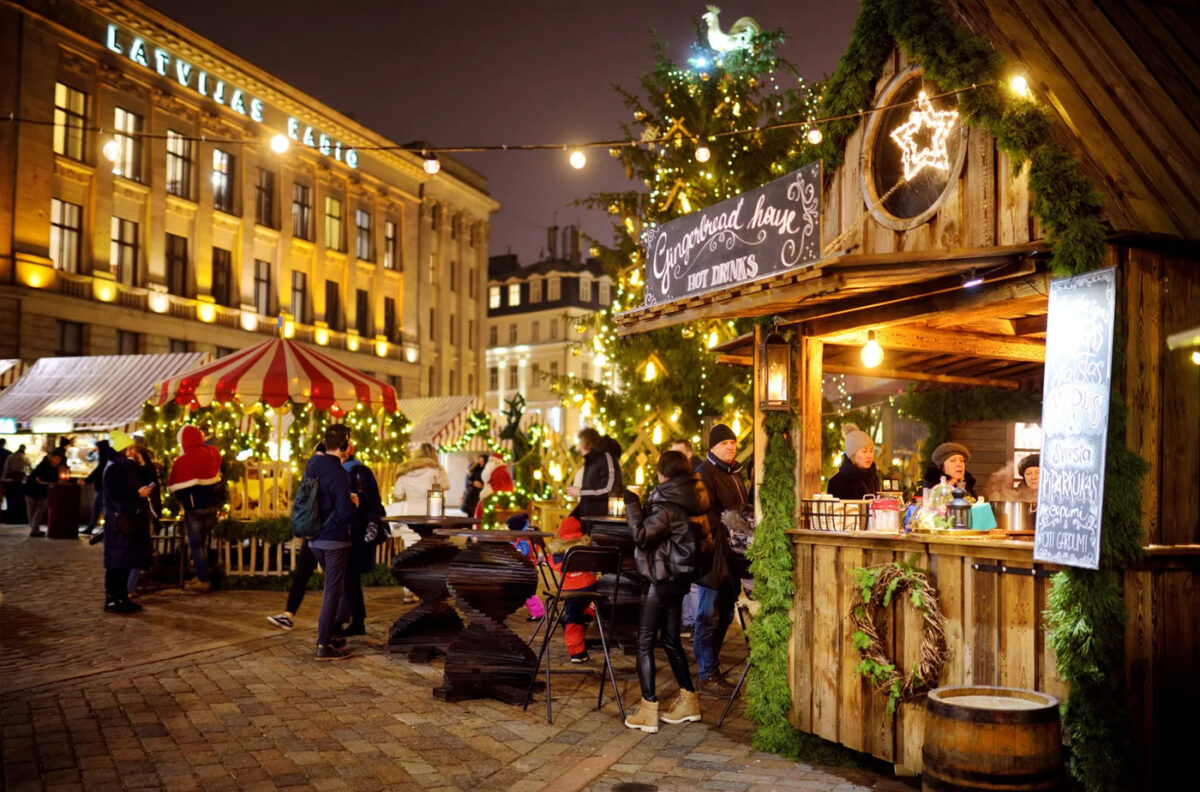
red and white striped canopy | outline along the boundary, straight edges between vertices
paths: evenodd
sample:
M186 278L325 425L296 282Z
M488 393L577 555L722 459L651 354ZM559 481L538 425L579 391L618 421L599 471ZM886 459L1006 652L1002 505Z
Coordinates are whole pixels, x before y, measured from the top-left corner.
M267 406L280 407L288 402L311 403L314 408L339 414L352 409L359 403L393 412L398 410L396 389L300 343L282 338L265 341L157 384L155 390L160 405L172 401L187 406L206 406L215 400L221 402L236 400L245 406L261 402Z

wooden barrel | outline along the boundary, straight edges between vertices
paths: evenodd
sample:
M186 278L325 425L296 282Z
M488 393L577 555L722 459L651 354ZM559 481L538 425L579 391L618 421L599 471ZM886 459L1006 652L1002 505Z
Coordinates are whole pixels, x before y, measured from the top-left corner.
M927 695L922 779L924 792L979 790L1062 790L1065 782L1058 700L1053 696L1031 690L984 686L955 686L936 689Z

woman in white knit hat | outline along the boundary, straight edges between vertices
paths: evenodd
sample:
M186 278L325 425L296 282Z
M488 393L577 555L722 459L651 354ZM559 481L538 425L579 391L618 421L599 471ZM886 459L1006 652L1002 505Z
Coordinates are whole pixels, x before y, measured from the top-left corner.
M875 462L875 446L871 438L854 424L849 423L841 427L845 437L845 449L839 471L829 480L827 492L838 499L857 500L869 495L875 495L880 489L880 478Z

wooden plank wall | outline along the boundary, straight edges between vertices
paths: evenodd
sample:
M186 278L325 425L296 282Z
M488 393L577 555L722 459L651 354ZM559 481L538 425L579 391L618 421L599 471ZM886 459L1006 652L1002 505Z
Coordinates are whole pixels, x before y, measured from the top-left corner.
M976 477L976 490L981 495L989 476L1010 460L1009 435L1008 422L1001 420L994 420L952 425L950 429L950 440L965 446L972 455L967 469Z
M850 228L854 229L838 247L850 253L882 253L930 250L942 251L971 247L1020 244L1039 239L1042 234L1031 216L1027 164L1014 175L1012 164L996 147L992 135L976 127L968 127L966 160L955 187L948 192L937 212L925 223L907 231L895 231L882 225L871 215L862 195L860 166L864 143L865 123L846 141L844 166L826 178L823 197L822 242L823 248ZM907 67L907 60L897 47L886 63L876 86L876 97L880 95L897 72Z

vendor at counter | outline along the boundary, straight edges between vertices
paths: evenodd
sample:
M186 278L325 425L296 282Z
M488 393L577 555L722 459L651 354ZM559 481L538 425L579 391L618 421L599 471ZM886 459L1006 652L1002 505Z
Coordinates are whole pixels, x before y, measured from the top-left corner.
M841 427L845 437L845 449L839 471L829 479L827 492L836 498L846 500L858 500L880 492L880 477L874 460L875 448L872 439L854 424L849 423Z
M1040 459L1040 454L1034 453L1023 458L1018 465L1018 473L1023 479L1016 489L1017 501L1022 502L1036 502L1038 498L1038 491Z
M945 477L947 484L952 487L961 487L971 498L976 498L975 485L977 479L965 468L970 459L970 451L959 443L947 442L936 447L932 455L930 464L926 469L922 484L924 488L929 489L939 484L942 477Z

